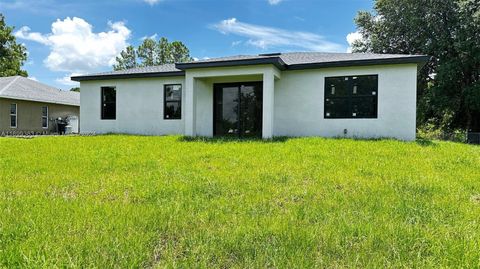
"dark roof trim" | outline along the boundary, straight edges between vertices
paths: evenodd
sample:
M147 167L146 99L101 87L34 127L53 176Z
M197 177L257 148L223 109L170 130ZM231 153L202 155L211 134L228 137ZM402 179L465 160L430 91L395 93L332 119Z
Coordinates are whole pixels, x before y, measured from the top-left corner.
M257 65L272 64L280 70L295 70L314 69L332 67L365 66L374 65L397 64L406 64L413 63L418 64L420 69L428 62L430 58L429 56L420 55L418 56L401 57L395 58L373 59L364 59L314 63L296 64L288 65L279 57L273 57L254 59L248 59L220 61L199 62L181 63L174 64L176 68L183 71L156 72L144 73L112 74L101 75L103 74L70 77L72 80L77 81L100 80L138 78L163 77L178 76L185 76L185 70L195 68L228 67L247 65Z
M274 64L279 70L295 70L310 69L332 67L360 66L365 65L399 64L406 63L424 64L429 61L429 56L411 56L409 57L390 58L380 59L368 59L352 60L316 63L296 64L286 65L280 57L274 57L255 59L236 60L226 61L201 62L183 63L176 64L176 68L183 70L195 68L224 67L244 65Z
M186 72L182 71L171 71L169 72L162 72L140 73L118 74L109 74L103 75L99 74L97 75L75 76L71 77L71 80L81 82L79 81L98 80L118 79L139 78L164 77L179 76L184 76Z
M178 69L183 70L197 68L223 67L227 67L245 65L255 65L272 64L281 70L286 70L287 66L283 60L279 57L270 57L268 58L250 59L232 60L220 61L198 62L182 63L178 63L174 66Z
M351 60L330 62L316 63L298 64L288 65L287 70L298 70L311 69L331 67L337 67L360 66L376 65L393 64L405 64L412 63L419 64L423 65L428 62L429 58L428 56L413 56L411 57L392 58L380 59L373 59L355 60Z

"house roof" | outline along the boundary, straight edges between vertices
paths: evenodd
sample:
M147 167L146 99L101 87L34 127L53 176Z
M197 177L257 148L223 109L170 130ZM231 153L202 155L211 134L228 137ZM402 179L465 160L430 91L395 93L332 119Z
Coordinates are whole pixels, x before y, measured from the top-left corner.
M4 98L22 100L50 103L79 106L80 104L80 94L77 92L64 91L30 79L20 76L12 76L8 77L0 77L0 98Z
M355 66L389 64L413 63L422 65L428 61L429 57L424 55L383 54L359 53L333 53L311 52L294 52L290 53L276 53L253 55L242 55L208 59L195 61L184 63L169 64L150 67L135 68L126 70L107 72L81 76L71 77L76 81L115 78L149 77L166 76L183 76L185 70L195 68L222 67L245 65L272 64L281 70L296 70L317 68Z

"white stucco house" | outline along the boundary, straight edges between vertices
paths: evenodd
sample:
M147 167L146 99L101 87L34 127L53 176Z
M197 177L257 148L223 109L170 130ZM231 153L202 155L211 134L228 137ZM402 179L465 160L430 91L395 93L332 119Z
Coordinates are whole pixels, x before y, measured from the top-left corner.
M82 120L80 130L84 133L123 133L157 135L178 134L190 136L260 136L267 139L276 136L308 136L373 138L386 137L408 140L415 140L416 126L416 97L417 71L429 60L427 56L413 55L330 53L305 52L301 53L277 53L248 56L237 56L109 72L71 77L80 82L81 92L80 116Z

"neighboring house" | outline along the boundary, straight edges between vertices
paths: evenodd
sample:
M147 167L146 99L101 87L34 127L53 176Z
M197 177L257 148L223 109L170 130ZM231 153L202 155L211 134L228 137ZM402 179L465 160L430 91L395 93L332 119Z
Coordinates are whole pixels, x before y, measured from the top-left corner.
M182 134L189 136L260 136L267 138L278 136L362 137L366 138L387 137L409 140L415 139L416 127L416 98L417 72L427 61L427 56L374 54L324 53L307 52L303 53L279 53L229 57L133 69L72 77L73 81L81 81L81 132L149 134L153 135Z
M80 94L76 92L63 91L24 77L18 76L0 77L0 134L13 134L30 133L47 134L52 132L56 132L56 119L60 117L63 119L70 116L74 116L79 117L80 107Z

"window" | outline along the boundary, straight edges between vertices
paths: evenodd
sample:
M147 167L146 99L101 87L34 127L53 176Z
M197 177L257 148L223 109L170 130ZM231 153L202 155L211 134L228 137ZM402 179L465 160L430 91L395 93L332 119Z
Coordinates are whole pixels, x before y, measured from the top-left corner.
M48 129L48 106L43 106L42 109L42 128L47 129Z
M101 119L104 120L115 120L116 118L116 89L113 87L102 87L101 90L102 105L101 110Z
M362 76L330 77L325 78L325 103L324 118L377 118L378 75L366 75Z
M10 127L13 128L17 128L17 104L13 103L10 107Z
M182 86L180 85L165 85L164 88L164 119L181 119L181 108L182 90Z

